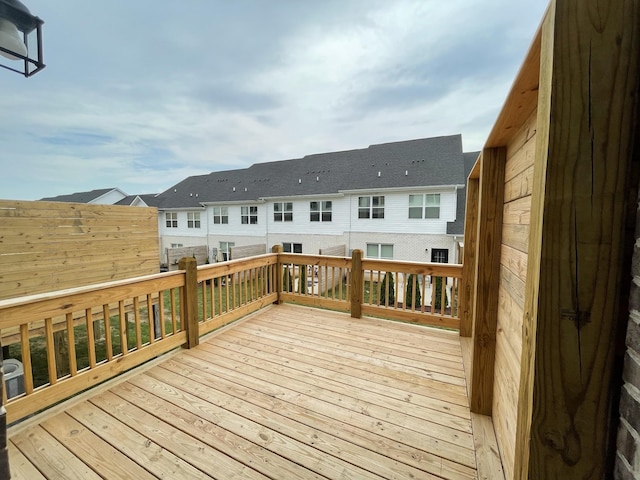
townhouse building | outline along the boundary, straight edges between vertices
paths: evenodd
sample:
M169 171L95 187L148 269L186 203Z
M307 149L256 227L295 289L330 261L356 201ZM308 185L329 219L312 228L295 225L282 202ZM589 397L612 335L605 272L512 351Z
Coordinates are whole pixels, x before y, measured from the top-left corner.
M344 245L346 254L355 249L362 249L367 257L418 261L461 262L460 248L463 244L463 231L466 178L479 152L463 153L461 135L452 135L372 145L363 149L310 155L295 159L254 164L247 168L188 177L160 194L154 200L159 210L159 237L162 262L166 262L166 249L206 245L210 262L231 259L234 246L265 245L265 251L280 243L287 252L316 254L323 248Z

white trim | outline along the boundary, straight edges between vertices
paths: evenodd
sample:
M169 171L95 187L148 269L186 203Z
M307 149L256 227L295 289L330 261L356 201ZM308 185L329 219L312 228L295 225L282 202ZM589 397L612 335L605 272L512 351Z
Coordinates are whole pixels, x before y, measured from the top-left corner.
M307 198L344 198L346 194L340 193L320 193L316 194L310 194L298 195L284 196L264 197L260 197L260 200L265 201L263 202L270 201L286 200L298 198L304 199Z
M158 207L158 211L187 211L191 210L196 211L205 211L207 207L199 207L174 207L166 208Z
M204 208L212 206L217 206L240 205L254 204L258 203L262 204L266 203L264 199L258 198L259 199L249 200L226 201L208 202L201 202L201 204Z
M456 192L458 188L464 187L464 185L458 184L452 185L437 185L423 186L401 187L389 187L373 189L371 188L366 189L344 190L340 190L340 193L347 194L360 194L364 193L373 194L377 192L409 192L413 191L422 192L429 191L446 190L450 189Z

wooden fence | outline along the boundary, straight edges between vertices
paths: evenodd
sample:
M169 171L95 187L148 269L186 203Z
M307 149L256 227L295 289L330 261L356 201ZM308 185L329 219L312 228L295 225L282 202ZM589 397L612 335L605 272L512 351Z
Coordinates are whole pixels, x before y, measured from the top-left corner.
M159 269L159 255L157 215L157 208L104 205L94 205L54 202L0 200L0 299L10 298L157 273Z

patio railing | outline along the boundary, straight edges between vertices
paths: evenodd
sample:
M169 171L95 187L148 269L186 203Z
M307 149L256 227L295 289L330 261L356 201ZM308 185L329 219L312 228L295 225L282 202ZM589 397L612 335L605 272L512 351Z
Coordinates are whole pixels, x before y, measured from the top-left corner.
M459 328L458 286L462 271L462 265L433 264L362 259L362 251L356 250L351 258L281 253L281 247L274 247L273 253L250 258L197 267L194 258L182 258L178 271L32 296L0 301L0 335L6 358L19 360L23 369L21 376L6 372L2 399L7 411L7 422L14 422L65 399L182 345L190 348L198 344L200 336L273 303L287 302L348 312L354 317L367 315L442 327Z

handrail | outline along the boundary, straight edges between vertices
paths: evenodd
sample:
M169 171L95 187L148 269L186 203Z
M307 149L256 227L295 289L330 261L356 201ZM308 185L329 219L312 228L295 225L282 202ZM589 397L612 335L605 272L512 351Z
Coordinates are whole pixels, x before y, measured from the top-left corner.
M177 271L0 301L0 339L9 340L10 355L23 361L24 392L7 399L7 389L2 390L9 424L182 345L188 348L197 345L200 336L273 303L289 302L349 312L358 318L363 314L429 325L458 328L458 284L462 271L462 265L434 264L372 259L362 259L362 252L356 249L352 258L282 253L275 247L275 253L197 267L193 258L183 258Z
M364 277L363 285L364 291L363 298L362 313L374 316L388 316L394 319L440 327L459 329L459 285L462 278L462 264L417 263L387 260L362 259L362 266Z
M291 253L278 255L283 273L281 301L348 312L357 317L364 314L428 325L459 329L459 284L462 277L462 264L423 263L378 259L359 259L361 275L355 276L353 270L356 255L361 258L362 252L355 249L353 258L342 257L317 256Z
M201 266L197 269L198 296L201 300L198 313L199 329L200 335L208 333L243 316L258 310L276 301L278 296L275 287L275 267L278 262L278 254L267 254L217 264Z

